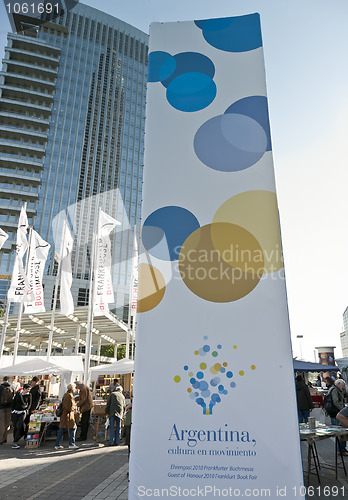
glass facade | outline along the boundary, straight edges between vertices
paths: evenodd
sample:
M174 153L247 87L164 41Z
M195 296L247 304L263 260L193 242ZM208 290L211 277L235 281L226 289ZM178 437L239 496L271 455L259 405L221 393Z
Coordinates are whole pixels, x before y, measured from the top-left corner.
M82 305L88 296L92 234L96 228L98 207L121 222L122 226L113 233L113 279L116 301L116 313L122 320L127 318L134 225L139 227L141 204L148 39L146 34L115 18L83 4L77 4L73 9L50 21L48 17L33 28L20 30L21 20L15 18L18 34L10 34L0 81L0 226L11 235L0 254L0 275L10 275L13 263L16 229L20 207L26 201L29 221L44 239L52 245L45 272L45 309L50 310L56 272L54 254L59 251L62 222L66 216L74 236L73 271L73 293L75 306Z

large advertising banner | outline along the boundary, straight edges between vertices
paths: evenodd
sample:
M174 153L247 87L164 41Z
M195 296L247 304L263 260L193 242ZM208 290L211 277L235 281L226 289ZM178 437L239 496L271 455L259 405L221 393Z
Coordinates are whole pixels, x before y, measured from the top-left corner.
M259 14L238 17L175 23L156 23L151 26L150 41L142 226L139 270L138 315L130 469L129 498L185 496L257 496L298 498L303 484L302 467L285 283L275 183Z

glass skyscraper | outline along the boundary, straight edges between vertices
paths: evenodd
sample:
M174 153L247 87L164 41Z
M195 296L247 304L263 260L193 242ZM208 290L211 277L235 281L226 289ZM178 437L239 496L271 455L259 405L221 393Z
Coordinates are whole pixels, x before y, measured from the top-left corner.
M29 222L40 235L52 245L44 277L46 310L51 310L57 264L53 257L59 250L62 222L66 216L74 236L73 269L73 293L75 306L87 304L90 268L92 234L96 227L98 207L121 222L122 226L113 233L113 279L116 301L115 306L117 317L127 320L134 225L139 227L141 203L148 40L148 35L122 21L88 6L79 3L73 8L54 17L44 13L40 20L13 13L12 20L17 32L9 34L0 79L0 225L10 236L0 253L0 300L4 301L13 265L17 223L21 205L26 202Z

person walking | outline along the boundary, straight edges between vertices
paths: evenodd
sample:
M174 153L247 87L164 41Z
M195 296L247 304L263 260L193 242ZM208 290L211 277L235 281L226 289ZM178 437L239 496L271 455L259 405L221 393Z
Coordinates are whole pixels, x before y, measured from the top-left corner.
M9 382L8 383L9 377L5 376L3 379L3 382L0 386L0 445L1 445L7 442L7 433L11 419L12 401L13 403L14 393Z
M299 423L308 423L308 419L310 412L314 407L311 395L308 386L304 382L302 375L296 375L296 390L298 413L298 417Z
M13 399L12 408L13 439L12 448L17 449L21 447L18 444L19 439L24 436L25 432L24 422L26 417L29 412L32 400L32 395L30 394L30 390L31 386L28 384L24 384L22 391L18 391Z
M121 423L125 409L125 398L123 394L123 389L120 385L116 387L115 391L108 396L106 408L105 412L109 417L109 445L119 446L120 441L121 427ZM115 428L115 422L116 424L116 431Z
M89 426L91 409L92 409L94 404L91 392L88 386L80 382L76 382L76 386L79 391L79 396L76 398L78 406L82 415L80 425L80 436L75 440L79 441L83 441L87 440L87 435Z
M78 448L75 443L76 424L75 421L75 411L76 407L75 400L73 394L76 388L75 384L72 383L67 386L67 391L64 395L62 401L63 410L60 418L59 429L56 440L55 445L56 450L62 449L64 448L61 443L63 437L64 431L69 431L69 449L76 449Z

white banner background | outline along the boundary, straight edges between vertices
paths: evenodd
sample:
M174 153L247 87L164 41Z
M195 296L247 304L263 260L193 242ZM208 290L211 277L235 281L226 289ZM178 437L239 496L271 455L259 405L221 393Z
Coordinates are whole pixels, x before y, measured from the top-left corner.
M162 83L154 81L148 84L143 206L142 220L145 226L149 223L151 235L142 233L143 243L147 251L141 254L139 269L139 307L135 364L134 398L130 466L129 499L145 496L179 496L177 488L186 489L186 496L198 496L197 489L204 488L204 497L219 496L212 488L228 491L239 488L241 497L246 490L269 490L269 498L279 498L279 487L287 498L295 498L303 481L286 292L281 256L272 154L270 148L247 168L226 171L210 168L199 159L194 147L195 133L209 120L222 115L235 102L250 96L266 96L263 53L262 47L237 53L218 49L205 41L201 29L192 22L152 24L150 35L150 52L163 51L173 56L185 52L195 52L206 55L215 65L214 82L217 88L216 98L207 106L192 113L173 108L166 98L170 93ZM178 262L167 258L163 249L166 239L170 248L183 225L178 213L171 207L181 207L195 216L200 228L196 234L203 238L202 226L212 225L208 231L214 232L212 221L234 224L247 230L251 241L261 244L267 269L257 285L236 300L208 299L204 297L213 287L218 295L219 283L198 284L193 294L194 283L189 281L187 287L178 271ZM203 414L193 384L200 384L207 380L210 393L216 392L221 400L212 406L212 415ZM238 130L260 133L257 123L237 116L233 138L244 152L253 154L246 134L244 146L238 143ZM170 73L172 62L169 57L167 67L163 67L162 78ZM220 380L214 388L210 381L217 375ZM221 148L212 142L211 149L217 153ZM163 218L155 216L165 207ZM227 211L220 208L228 201ZM189 64L187 71L196 71ZM161 223L168 229L161 232ZM189 236L182 248L188 246Z
M28 278L30 286L30 290L34 297L32 301L25 302L24 312L27 314L45 312L44 299L44 295L42 281L43 274L50 246L47 242L43 240L39 234L33 229L32 233L29 251L28 268ZM30 297L30 292L27 293Z

